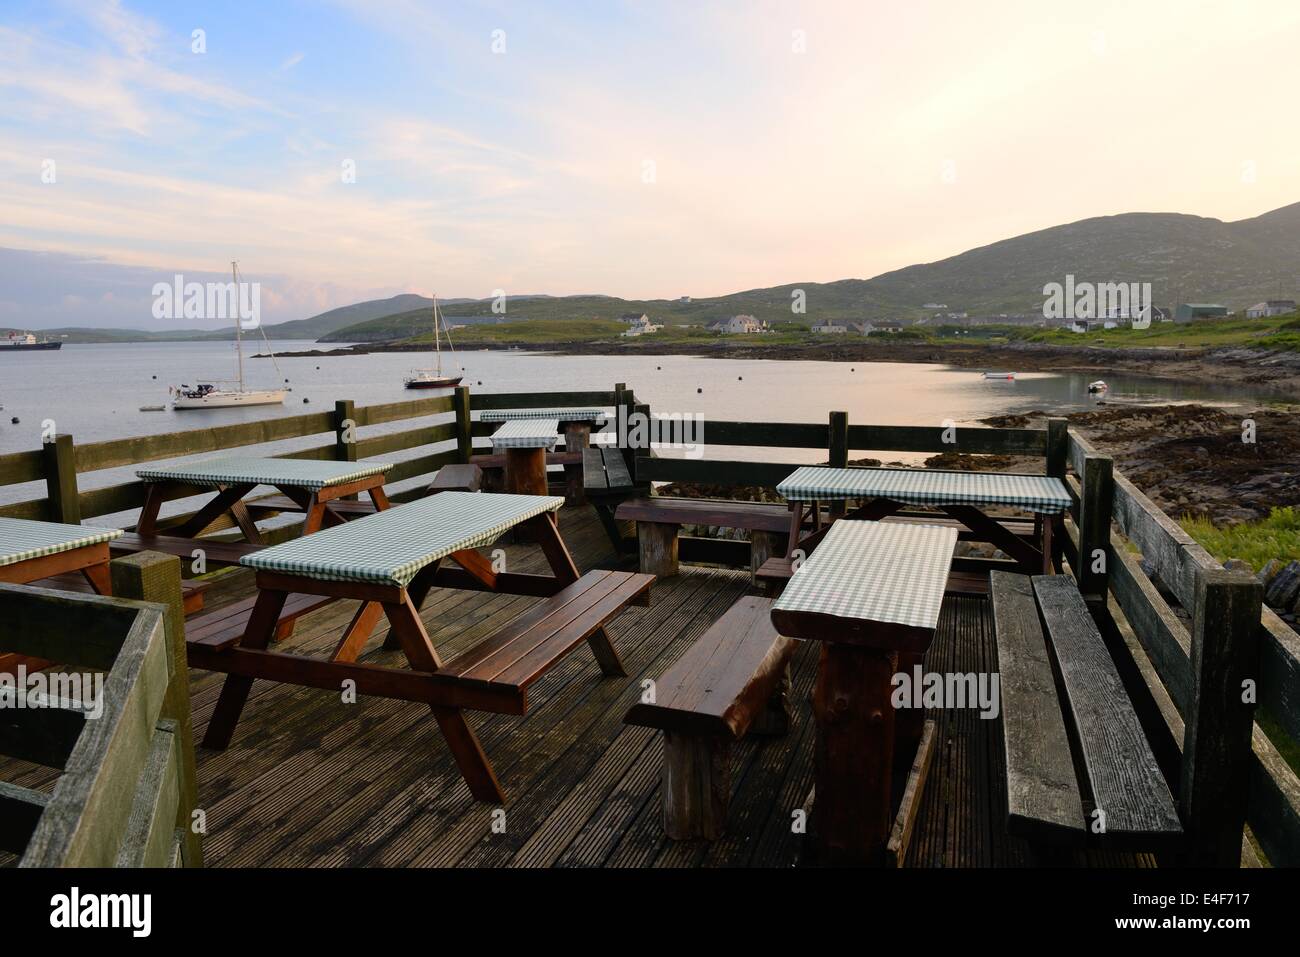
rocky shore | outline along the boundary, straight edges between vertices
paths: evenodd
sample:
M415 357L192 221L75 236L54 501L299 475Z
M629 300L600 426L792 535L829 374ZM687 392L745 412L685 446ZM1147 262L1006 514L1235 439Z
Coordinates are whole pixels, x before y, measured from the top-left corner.
M698 342L668 341L658 342L644 337L628 341L562 342L525 346L488 342L457 341L459 350L501 350L520 348L575 355L688 355L718 358L834 361L935 363L967 368L1098 373L1122 372L1186 381L1214 381L1247 384L1276 394L1280 401L1300 401L1300 353L1234 348L1209 349L1193 348L1107 349L1097 347L1032 343L981 344L969 343L936 344L904 340L867 339L799 344L765 344L759 339L714 339ZM280 353L285 356L322 357L383 352L427 352L428 344L410 345L398 344L361 345Z

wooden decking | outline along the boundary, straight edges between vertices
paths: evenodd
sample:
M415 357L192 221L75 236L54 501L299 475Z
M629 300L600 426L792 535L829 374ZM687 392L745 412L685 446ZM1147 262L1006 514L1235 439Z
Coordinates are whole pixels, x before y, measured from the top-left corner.
M198 751L199 805L206 814L205 855L210 866L794 866L802 838L791 826L811 786L812 732L809 700L818 649L808 643L793 657L793 726L787 737L746 740L734 750L734 794L726 838L714 843L667 841L659 817L660 736L650 729L623 725L622 716L641 692L641 679L659 676L737 598L750 591L748 573L686 566L680 576L654 585L651 608L628 608L609 630L631 677L605 680L587 649L579 648L533 686L526 718L473 713L470 718L509 798L504 812L472 800L425 706L368 697L347 705L339 694L258 681L228 751ZM968 711L939 713L939 742L908 864L919 866L1012 866L1026 862L1024 849L1004 836L999 723ZM538 600L436 589L424 604L423 617L443 657L451 657ZM962 596L946 602L928 666L943 671L984 672L997 670L986 600ZM564 508L561 530L580 568L617 567L617 560L592 508ZM352 613L352 602L340 602L302 618L285 647L326 656ZM222 675L191 671L195 733L201 739L215 703ZM235 570L218 579L206 595L209 609L249 595L249 573ZM543 572L543 558L534 546L507 548L510 571ZM0 769L0 777L36 787L50 772L31 767ZM397 664L401 653L382 651L382 625L360 660Z

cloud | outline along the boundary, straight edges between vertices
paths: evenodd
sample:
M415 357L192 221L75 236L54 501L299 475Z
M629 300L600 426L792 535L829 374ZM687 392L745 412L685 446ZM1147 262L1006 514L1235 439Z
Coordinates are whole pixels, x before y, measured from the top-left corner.
M282 62L279 68L281 72L285 72L297 66L304 59L305 55L302 51L294 53Z

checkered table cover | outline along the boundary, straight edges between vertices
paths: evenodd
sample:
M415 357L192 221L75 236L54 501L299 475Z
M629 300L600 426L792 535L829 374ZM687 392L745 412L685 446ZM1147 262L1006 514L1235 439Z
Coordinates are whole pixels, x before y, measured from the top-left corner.
M818 467L800 467L776 486L777 492L789 500L829 500L882 497L914 505L1005 505L1043 514L1061 514L1069 508L1070 498L1063 482L1055 477L1019 474L931 470Z
M99 529L85 526L20 519L0 517L0 566L9 565L86 546L110 541L122 535L123 531L119 529Z
M313 490L349 482L388 471L392 466L388 463L363 463L281 458L221 457L180 466L139 469L135 474L146 482L174 481L213 486L247 483L298 487Z
M480 547L491 543L507 530L528 519L561 508L563 497L447 491L379 512L241 557L241 564L259 570L280 572L322 580L372 583L405 587L421 568L456 551Z
M540 448L553 451L558 441L558 419L513 419L505 422L490 436L494 450L517 448Z
M957 530L949 527L850 520L836 521L811 556L801 564L774 605L774 609L825 614L833 616L932 629L937 623L957 538Z
M535 419L554 419L560 422L589 422L596 426L605 426L608 417L603 411L594 409L531 409L529 410L517 410L485 411L480 414L480 421L488 423Z

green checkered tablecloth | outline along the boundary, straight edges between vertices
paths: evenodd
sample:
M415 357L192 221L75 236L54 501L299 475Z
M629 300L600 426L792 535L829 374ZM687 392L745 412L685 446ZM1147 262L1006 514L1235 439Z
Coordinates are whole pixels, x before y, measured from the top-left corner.
M9 565L86 546L108 542L122 535L123 531L119 529L100 529L84 526L0 517L0 566Z
M957 539L956 528L843 519L833 524L812 555L799 566L773 607L787 611L806 612L931 629L936 627Z
M180 466L138 469L136 475L146 482L174 481L213 486L244 484L257 484L298 487L313 490L349 482L386 472L392 467L390 463L363 463L300 459L237 457L220 457Z
M558 420L552 419L520 419L510 420L501 425L490 437L494 450L517 448L540 448L553 451L558 441Z
M421 568L454 552L489 545L504 532L526 520L561 508L563 497L448 491L385 510L241 557L241 564L259 570L280 572L322 580L372 583L405 587Z
M605 412L594 409L530 409L528 410L517 410L485 411L480 414L480 421L490 423L534 419L554 419L560 422L589 422L597 426L604 426L608 420Z
M912 505L1003 505L1043 514L1061 514L1067 510L1071 502L1064 483L1056 477L1018 474L930 470L818 467L800 467L776 486L777 492L788 500L806 501L869 498L886 498Z

